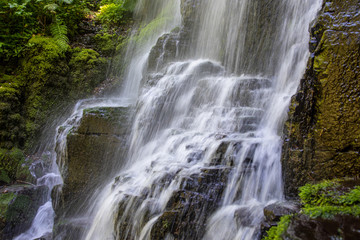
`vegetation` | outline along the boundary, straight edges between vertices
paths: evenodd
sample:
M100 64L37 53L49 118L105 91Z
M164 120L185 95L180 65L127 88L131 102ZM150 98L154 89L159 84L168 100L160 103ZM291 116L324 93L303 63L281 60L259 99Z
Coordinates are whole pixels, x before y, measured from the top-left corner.
M282 217L281 218L277 226L270 228L271 229L267 232L267 236L263 239L266 240L279 240L283 239L282 237L286 231L291 220L291 215L286 215Z
M131 22L132 11L134 11L136 0L1 0L0 5L0 185L8 184L20 179L30 181L27 167L24 161L24 151L29 152L34 146L41 130L50 116L61 114L60 109L65 109L63 106L77 99L91 95L96 87L106 79L106 66L119 45L123 46L126 25ZM80 42L83 34L88 34L88 43ZM22 159L15 157L16 153L22 154Z
M295 215L287 215L283 216L277 226L273 227L267 232L267 236L264 237L264 240L278 240L283 238L289 225L293 218L300 214L304 214L313 219L317 218L324 219L331 219L338 215L345 215L360 216L360 188L357 181L344 179L346 180L335 179L330 181L329 180L323 181L317 184L307 184L304 186L299 188L300 192L299 195L303 206L300 213Z
M360 186L357 186L352 189L343 188L341 180L334 180L332 181L324 181L318 184L307 184L300 188L300 193L299 195L304 206L302 210L304 214L305 214L313 218L319 217L324 218L330 218L338 214L342 215L347 214L356 216L360 216Z

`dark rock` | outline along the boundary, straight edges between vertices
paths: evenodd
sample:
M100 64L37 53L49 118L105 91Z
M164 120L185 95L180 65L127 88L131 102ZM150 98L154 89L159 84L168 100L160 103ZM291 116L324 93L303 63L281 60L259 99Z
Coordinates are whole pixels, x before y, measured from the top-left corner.
M360 3L356 0L342 1L338 0L324 1L323 7L311 30L311 41L310 48L312 52L305 75L301 81L300 87L293 99L290 107L289 118L285 125L285 132L282 161L283 171L285 182L285 192L288 197L297 197L297 187L311 181L319 181L323 179L358 176L360 169L359 153L360 149L360 70L360 41L358 32L360 28L360 16L358 12L360 8Z
M45 186L19 185L12 185L2 189L2 193L0 195L0 235L1 239L6 240L10 240L15 236L25 231L30 227L33 220L36 215L38 208L46 202L46 197L48 193L49 189Z
M287 238L285 239L294 239L311 240L315 239L319 240L342 239L348 240L353 239L360 239L360 219L357 217L346 215L338 215L331 219L323 219L319 218L315 219L312 219L304 215L298 215L300 216L293 217L285 234Z
M296 213L300 211L300 205L294 202L278 202L280 203L275 203L267 206L264 208L264 212L265 220L268 222L276 222L280 221L280 218L285 215L288 215Z

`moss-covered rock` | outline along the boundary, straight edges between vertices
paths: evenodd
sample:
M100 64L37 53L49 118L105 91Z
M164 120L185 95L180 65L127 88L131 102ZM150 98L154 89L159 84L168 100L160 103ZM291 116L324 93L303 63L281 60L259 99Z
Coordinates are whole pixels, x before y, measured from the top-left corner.
M285 130L285 141L282 160L285 183L285 191L288 196L296 197L298 187L310 181L317 181L329 178L358 176L360 169L360 80L360 53L360 41L358 35L360 16L357 14L360 8L360 3L355 0L346 1L334 0L324 1L322 11L311 29L311 39L310 47L312 54L298 92L293 98L289 114L289 119L286 123Z
M71 58L69 62L70 72L69 82L71 87L70 88L70 95L74 98L84 97L89 95L92 93L96 86L106 79L106 68L107 62L105 58L100 57L100 54L95 51L91 49L86 49L76 48L71 50Z
M23 153L20 149L16 148L9 150L0 148L0 185L8 184L16 180L31 182L35 181L29 170L29 165L25 162L25 158Z
M13 237L21 233L29 228L37 212L37 210L41 205L45 203L46 199L46 195L49 189L45 186L36 187L29 185L14 185L9 187L1 189L0 196L0 235L1 239L6 240L14 239Z
M301 202L302 206L301 211L293 212L289 215L284 215L280 220L276 227L272 227L267 233L264 239L268 240L281 239L352 239L358 239L360 236L359 232L360 228L360 191L359 180L351 179L337 179L330 181L326 180L316 184L307 184L299 189Z
M22 107L21 103L23 96L21 85L19 82L18 77L14 76L0 74L0 147L10 149L16 146L23 145L25 140L25 120L22 114Z
M106 69L107 61L103 58L95 51L91 49L84 49L78 48L70 49L66 52L59 48L54 39L40 36L34 36L29 41L25 56L17 70L17 75L12 77L3 74L1 78L0 113L0 146L8 148L15 146L30 149L34 143L25 140L34 139L38 134L40 129L44 127L46 121L50 121L63 111L64 107L73 101L80 98L86 97L92 94L96 86L106 79Z

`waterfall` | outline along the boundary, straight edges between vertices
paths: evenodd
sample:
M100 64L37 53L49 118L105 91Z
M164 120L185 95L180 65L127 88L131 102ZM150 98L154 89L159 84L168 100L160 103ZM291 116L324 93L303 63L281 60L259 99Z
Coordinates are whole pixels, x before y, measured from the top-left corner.
M91 221L81 239L91 240L106 239L257 239L260 233L259 227L263 217L263 207L283 199L280 159L282 127L291 96L295 93L308 59L309 26L321 5L322 0L138 0L135 16L139 23L139 30L133 33L125 57L128 61L124 84L115 99L93 99L80 101L69 118L63 124L55 140L58 150L51 153L53 168L48 175L56 178L55 184L61 183L60 174L63 169L61 160L66 152L66 136L72 127L78 124L84 108L103 106L137 106L129 141L130 147L126 162L116 175L92 196L85 218ZM52 230L54 214L50 200L40 208L30 229L15 239L21 240L37 238ZM149 59L155 45L159 48L158 55ZM169 53L168 45L172 46L173 52Z
M138 74L149 54L149 48L142 48L130 67L124 92L137 96L137 110L130 139L131 145L126 165L98 196L94 206L93 221L83 239L107 239L256 239L259 235L259 226L263 218L263 208L267 205L283 199L280 159L282 127L291 96L295 93L308 59L309 26L321 5L321 0L281 0L265 1L257 0L191 1L181 1L195 6L195 19L188 27L184 18L181 31L167 35L167 41L176 40L176 52L174 60L156 65L156 72L140 72L145 82L143 88L139 91L140 81L133 82L133 78L139 80ZM187 47L179 47L183 38L179 36L185 32L188 36ZM158 1L162 7L167 1ZM165 42L160 51L166 51ZM139 2L140 7L148 2ZM160 56L156 61L164 61Z

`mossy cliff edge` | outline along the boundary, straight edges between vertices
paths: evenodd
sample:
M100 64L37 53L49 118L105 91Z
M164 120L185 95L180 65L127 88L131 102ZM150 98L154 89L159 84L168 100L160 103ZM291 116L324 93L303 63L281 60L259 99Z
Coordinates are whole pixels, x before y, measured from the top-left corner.
M288 197L296 197L298 187L310 182L315 182L326 179L358 176L360 171L360 99L360 40L359 36L360 22L360 3L356 0L329 0L324 2L321 10L311 29L311 36L310 49L311 53L306 72L302 80L297 94L293 97L289 113L289 118L285 125L285 132L282 161L285 186L285 192Z

